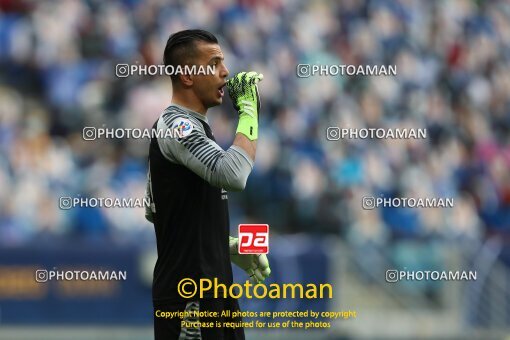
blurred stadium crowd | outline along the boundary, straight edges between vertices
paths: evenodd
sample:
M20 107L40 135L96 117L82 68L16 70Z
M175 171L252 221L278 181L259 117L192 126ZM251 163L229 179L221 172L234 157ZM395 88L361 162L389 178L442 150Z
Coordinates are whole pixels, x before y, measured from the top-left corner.
M172 98L169 77L147 76L115 77L116 63L161 64L164 45L170 33L187 28L205 28L219 37L231 74L252 68L266 75L260 87L262 101L261 130L256 165L243 194L230 193L232 226L242 222L269 223L274 232L336 233L356 246L373 245L382 247L397 239L475 241L494 233L508 235L510 219L510 1L490 1L348 0L344 1L230 0L194 1L142 0L33 1L1 0L0 13L0 244L9 246L47 238L79 238L133 242L153 238L152 226L144 220L143 209L121 209L77 208L67 211L58 209L59 196L144 197L148 141L134 140L82 141L83 126L149 128ZM397 77L296 77L297 63L397 65ZM427 140L326 140L327 126L427 128ZM379 209L376 213L361 209L361 197L455 197L454 209ZM229 101L208 112L216 139L225 149L232 142L237 118Z

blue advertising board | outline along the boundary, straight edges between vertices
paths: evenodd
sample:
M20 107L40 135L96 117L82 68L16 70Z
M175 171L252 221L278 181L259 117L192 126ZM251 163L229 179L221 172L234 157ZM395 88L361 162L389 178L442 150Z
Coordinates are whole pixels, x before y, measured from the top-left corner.
M110 245L60 244L51 246L28 246L0 249L0 324L95 324L112 325L127 324L132 325L151 324L153 319L150 280L142 277L140 261L141 251L133 247L125 247ZM322 244L306 237L298 237L291 241L283 238L271 240L271 251L268 255L271 264L272 274L265 284L278 283L329 283L329 260L326 250ZM241 310L264 311L305 310L323 311L327 309L330 299L248 299L244 297L240 299ZM114 274L109 280L68 280L61 276L51 278L39 274L77 272L89 275ZM235 282L244 282L247 275L235 267L234 274Z

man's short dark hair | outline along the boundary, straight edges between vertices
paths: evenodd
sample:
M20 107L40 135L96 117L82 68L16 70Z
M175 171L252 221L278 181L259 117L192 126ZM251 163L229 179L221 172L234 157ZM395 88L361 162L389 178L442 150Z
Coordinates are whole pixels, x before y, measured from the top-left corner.
M185 30L174 33L168 38L164 52L164 62L165 66L171 65L175 67L179 65L183 66L191 63L196 54L196 43L201 41L207 43L218 44L217 38L211 33L207 31L198 29L193 29L191 30ZM179 75L171 75L172 81L177 79Z

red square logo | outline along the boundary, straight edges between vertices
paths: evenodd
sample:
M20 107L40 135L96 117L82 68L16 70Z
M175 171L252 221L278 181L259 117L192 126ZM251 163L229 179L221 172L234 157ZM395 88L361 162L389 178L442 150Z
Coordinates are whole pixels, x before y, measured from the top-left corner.
M239 254L267 254L269 250L269 224L240 224L238 230L239 246L238 250Z

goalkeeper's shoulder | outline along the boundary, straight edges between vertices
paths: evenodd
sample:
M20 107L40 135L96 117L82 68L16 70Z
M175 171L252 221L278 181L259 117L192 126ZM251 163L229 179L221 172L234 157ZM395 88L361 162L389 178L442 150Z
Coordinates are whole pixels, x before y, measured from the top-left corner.
M188 113L176 106L172 105L166 109L160 117L157 124L157 130L164 130L169 129L179 131L179 138L174 138L178 141L182 141L182 137L186 137L192 134L194 135L199 134L205 134L205 131L199 119Z

